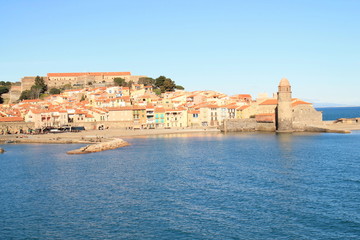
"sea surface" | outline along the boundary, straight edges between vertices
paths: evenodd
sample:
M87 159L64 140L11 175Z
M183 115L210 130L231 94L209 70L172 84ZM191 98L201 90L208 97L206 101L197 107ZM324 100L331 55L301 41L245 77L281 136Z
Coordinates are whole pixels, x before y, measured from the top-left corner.
M67 151L84 145L59 145L13 144L1 145L7 152L0 157L0 239L360 239L360 131L349 134L323 133L311 134L242 133L236 134L179 134L127 139L132 145L123 148L85 155L65 155Z
M336 120L340 118L353 118L360 117L360 107L330 107L328 108L315 108L319 111L322 111L323 113L323 120L327 121L330 120Z

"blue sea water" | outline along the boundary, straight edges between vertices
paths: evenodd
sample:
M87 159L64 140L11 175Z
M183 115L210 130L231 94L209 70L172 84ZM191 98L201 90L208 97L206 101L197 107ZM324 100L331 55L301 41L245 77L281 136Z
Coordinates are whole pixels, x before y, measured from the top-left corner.
M336 120L340 118L355 118L360 117L360 107L330 107L328 108L315 108L319 111L322 111L323 113L323 120L327 121L332 120Z
M286 134L262 133L171 135L128 139L132 146L86 155L65 155L66 151L74 149L82 145L1 145L8 151L0 156L0 239L7 239L360 239L360 132L356 131L350 134L321 133L315 134Z

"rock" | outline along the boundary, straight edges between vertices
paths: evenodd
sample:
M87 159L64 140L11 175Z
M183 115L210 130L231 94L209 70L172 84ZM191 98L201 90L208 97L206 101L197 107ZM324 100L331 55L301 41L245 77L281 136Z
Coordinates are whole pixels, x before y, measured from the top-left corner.
M113 139L113 140L106 142L102 142L90 145L88 145L79 149L68 151L67 154L81 154L98 152L108 150L114 149L130 145L129 143L121 139Z
M351 131L349 130L335 129L327 129L326 133L327 132L332 133L351 133Z
M4 153L6 151L4 149L0 148L0 153Z

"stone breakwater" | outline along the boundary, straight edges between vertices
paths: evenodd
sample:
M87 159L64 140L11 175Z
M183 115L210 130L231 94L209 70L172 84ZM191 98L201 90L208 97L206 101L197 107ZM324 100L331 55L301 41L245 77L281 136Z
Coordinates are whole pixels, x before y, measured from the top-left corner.
M130 145L129 143L121 139L113 139L113 140L106 142L102 142L89 145L86 146L79 149L68 151L67 154L82 154L98 152L114 149L127 146Z

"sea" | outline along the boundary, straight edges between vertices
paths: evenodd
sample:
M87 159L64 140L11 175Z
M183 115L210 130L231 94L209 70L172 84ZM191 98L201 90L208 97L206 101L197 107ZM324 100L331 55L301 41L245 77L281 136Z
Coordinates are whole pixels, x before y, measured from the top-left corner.
M340 118L353 118L360 117L360 107L329 107L325 108L316 108L316 110L323 112L323 120L328 121L332 120L336 120Z
M0 155L0 239L360 239L360 131L354 131L350 134L326 133L299 133L287 134L265 133L236 133L230 134L212 133L174 134L129 138L131 146L97 153L82 155L66 155L67 151L83 146L76 144L51 145L29 144L8 144L0 145L6 152Z

